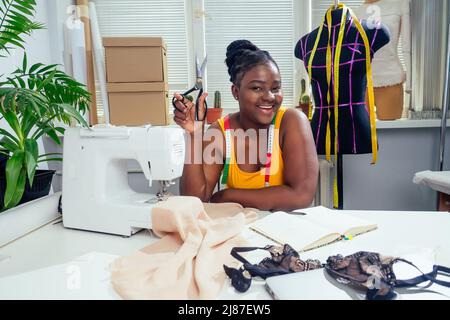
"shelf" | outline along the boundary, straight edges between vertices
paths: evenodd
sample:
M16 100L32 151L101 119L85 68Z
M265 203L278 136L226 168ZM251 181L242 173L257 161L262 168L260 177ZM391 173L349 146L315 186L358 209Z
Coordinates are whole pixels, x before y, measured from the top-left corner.
M422 128L441 128L441 119L418 120L404 119L398 119L400 120L386 121L381 121L377 120L376 125L376 129L401 129ZM450 120L447 120L447 127L450 127Z

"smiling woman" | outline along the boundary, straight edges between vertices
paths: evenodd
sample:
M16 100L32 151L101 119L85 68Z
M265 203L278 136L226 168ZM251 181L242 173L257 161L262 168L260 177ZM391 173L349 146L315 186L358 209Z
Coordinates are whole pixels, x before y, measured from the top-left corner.
M212 124L204 135L204 122L195 121L193 104L177 93L175 95L177 108L174 112L174 121L188 132L188 139L185 164L180 186L180 194L195 196L206 202L237 202L244 206L267 210L289 210L307 207L311 205L316 190L318 174L318 162L310 126L307 118L298 110L281 108L283 100L280 71L277 64L268 52L260 49L248 40L236 40L227 47L226 62L230 77L232 94L239 103L239 112L228 115ZM220 181L225 188L213 194L216 186ZM199 108L204 110L205 93L199 101Z
M282 109L283 96L280 72L277 64L268 52L260 49L248 40L236 40L227 47L226 62L232 84L231 91L234 97L239 103L239 112L228 115L212 124L204 135L204 122L195 121L193 104L177 93L175 95L177 108L174 112L174 121L188 132L188 139L185 164L180 186L180 194L195 196L206 202L236 202L248 207L257 208L261 210L289 210L307 207L311 204L316 190L318 174L318 163L312 135L308 120L302 113L294 109ZM213 194L216 186L220 181L225 188ZM205 93L199 101L199 108L204 110Z
M195 121L193 104L176 93L175 97L177 108L174 112L174 121L186 130L188 138L186 158L180 189L180 194L195 196L206 202L236 202L248 207L257 208L261 210L290 210L307 207L312 203L316 190L318 174L318 160L309 123L305 115L294 109L286 109L281 106L283 101L282 82L278 65L267 51L261 50L248 40L236 40L227 47L226 62L232 84L231 91L234 97L239 103L239 112L228 115L212 124L204 135L204 122ZM216 186L220 181L225 188L213 194ZM199 108L204 109L205 93L199 101Z

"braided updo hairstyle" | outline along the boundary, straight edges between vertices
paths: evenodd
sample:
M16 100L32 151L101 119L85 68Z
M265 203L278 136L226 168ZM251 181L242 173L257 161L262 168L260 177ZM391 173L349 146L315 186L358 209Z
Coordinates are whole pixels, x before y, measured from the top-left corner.
M274 60L267 51L261 50L251 42L247 40L237 40L229 44L227 48L226 57L225 62L228 68L228 72L230 76L230 81L234 84L239 87L241 81L245 73L257 65L264 64L271 61L277 68L279 70L278 66Z

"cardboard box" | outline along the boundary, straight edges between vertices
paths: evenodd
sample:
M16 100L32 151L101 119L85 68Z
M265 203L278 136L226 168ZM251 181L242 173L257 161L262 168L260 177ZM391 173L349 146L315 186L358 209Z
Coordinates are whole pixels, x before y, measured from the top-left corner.
M147 124L156 125L168 125L170 121L168 109L168 85L163 82L156 82L152 83L108 83L107 87L109 103L110 124L117 125L138 126Z
M167 82L166 46L162 38L148 37L108 37L103 39L103 44L105 48L106 72L107 82L111 83L136 82Z

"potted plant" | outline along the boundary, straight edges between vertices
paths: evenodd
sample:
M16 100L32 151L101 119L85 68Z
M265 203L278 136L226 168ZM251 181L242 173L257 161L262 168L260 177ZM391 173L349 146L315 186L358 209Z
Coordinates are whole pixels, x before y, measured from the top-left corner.
M0 210L5 210L13 207L22 202L44 195L35 187L43 187L47 194L49 189L53 172L43 175L47 183L36 183L36 177L41 177L41 171L37 170L38 163L49 161L62 161L61 153L40 154L37 140L45 134L58 144L62 144L58 135L64 133L63 124L70 125L72 121L88 126L82 115L88 108L90 95L83 85L58 69L58 65L45 65L38 63L28 66L26 53L24 53L21 67L17 68L10 76L4 77L4 81L0 81L0 120L6 121L10 128L0 128L0 153L7 158L6 164L3 176L3 189L0 185ZM0 57L10 53L10 49L14 47L24 48L23 36L31 34L33 30L42 29L44 25L29 20L34 17L36 2L32 0L3 0L0 4ZM26 188L33 194L23 196Z
M220 91L215 91L214 98L214 107L207 110L207 124L211 124L218 120L218 119L222 117L222 113L221 102L221 95Z
M192 102L193 102L193 96L191 95L187 95L185 96L186 98L187 99Z
M299 101L299 105L296 107L302 110L308 117L309 115L311 105L311 101L310 97L306 92L306 83L305 79L302 79L301 82L301 91Z

